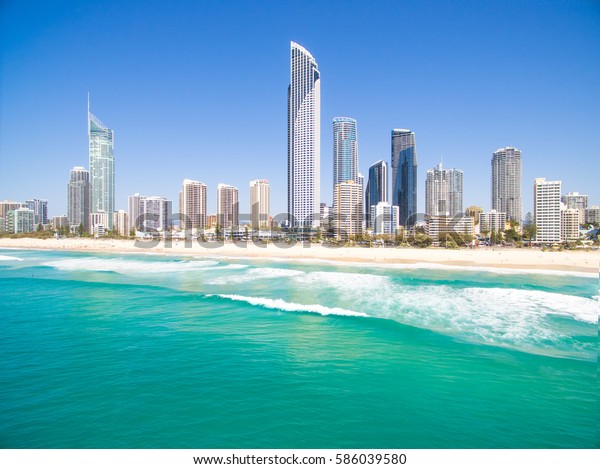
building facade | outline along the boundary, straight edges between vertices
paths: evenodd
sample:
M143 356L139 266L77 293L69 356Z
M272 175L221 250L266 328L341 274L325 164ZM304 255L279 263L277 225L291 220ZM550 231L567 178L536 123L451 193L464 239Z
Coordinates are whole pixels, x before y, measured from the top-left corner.
M351 180L359 183L358 178L359 169L358 162L358 153L357 130L356 119L345 117L337 117L333 119L333 191L337 184Z
M382 202L388 202L388 166L386 162L380 159L369 168L367 184L365 192L365 205L367 225L370 228L374 228L371 224L371 208Z
M108 231L108 214L103 211L90 213L90 220L89 224L90 228L90 235L97 237L101 237L105 235L106 231Z
M416 221L417 209L417 156L415 140L415 134L407 129L394 129L391 133L391 156L392 178L392 205L397 205L399 209L400 224L408 228L414 225Z
M239 213L238 190L236 187L224 184L218 184L217 189L217 212L218 226L222 229L229 229L236 228L239 224Z
M580 210L576 208L569 208L564 204L561 205L561 241L568 241L566 242L577 241L580 237Z
M335 221L335 235L338 240L344 240L356 235L362 233L363 211L363 200L362 187L353 180L348 181L337 184L334 193L334 206L333 206Z
M5 200L0 202L0 232L9 232L14 233L14 228L11 223L10 229L9 227L9 212L24 206L24 204L20 202L14 201Z
M288 207L289 227L294 228L318 228L320 220L319 213L320 205L320 74L316 61L308 51L298 44L291 42L290 61L290 84L288 90Z
M250 181L250 203L251 225L253 229L267 228L269 225L270 203L270 188L269 181L265 179L258 179L256 180Z
M113 217L113 228L120 236L127 237L130 235L129 222L129 218L128 213L124 210L119 210L114 212Z
M29 233L35 231L36 227L34 222L35 218L35 214L33 210L25 206L18 207L8 212L7 217L7 231L17 234L22 233Z
M105 212L108 218L108 228L111 229L112 221L112 215L115 209L115 165L113 148L114 138L114 132L106 126L95 116L89 112L89 105L88 107L88 127L89 149L90 206L90 212L96 213Z
M585 223L594 225L596 227L600 225L600 206L592 206L585 209Z
M84 167L74 167L70 172L70 179L68 185L68 202L67 215L69 223L73 230L77 230L81 225L85 231L89 231L90 199L90 182L89 173Z
M207 186L203 183L194 180L184 179L181 192L179 196L181 229L203 229L207 227Z
M490 212L480 213L478 214L479 220L480 232L483 233L487 232L489 233L493 232L504 231L507 219L506 214L502 212L498 212L495 210L491 210Z
M580 217L579 222L581 224L585 223L585 210L588 206L588 195L579 194L578 192L571 192L562 196L561 200L565 205L567 209L578 209Z
M456 169L444 169L441 162L435 167L427 170L426 179L426 214L433 216L448 216L453 217L458 216L463 217L463 171Z
M545 243L557 243L561 241L561 181L546 181L545 178L536 178L534 181L534 217L536 228L536 242Z
M381 201L370 207L370 218L369 225L372 229L373 235L388 235L393 236L398 232L399 226L398 220L399 218L399 209L397 206L393 206L386 201Z
M496 150L493 154L491 165L492 167L492 190L491 199L492 209L498 212L506 213L507 220L512 220L522 224L522 208L521 185L522 166L521 159L521 151L512 147L507 147Z
M27 199L24 205L30 209L34 211L34 223L36 227L40 224L44 225L48 224L48 201L40 199Z
M163 232L169 230L170 228L172 216L172 202L163 197L153 196L141 196L139 202L139 230L146 232Z

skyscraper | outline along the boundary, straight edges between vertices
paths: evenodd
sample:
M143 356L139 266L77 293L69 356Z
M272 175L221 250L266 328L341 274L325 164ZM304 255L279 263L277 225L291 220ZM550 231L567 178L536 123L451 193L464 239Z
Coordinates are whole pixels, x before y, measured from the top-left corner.
M383 202L388 202L388 166L386 162L380 159L369 168L367 184L365 192L365 206L367 226L369 227L373 227L371 223L371 206L377 206L378 203Z
M579 209L579 223L582 224L585 222L585 211L588 206L588 195L579 194L578 192L570 192L564 195L563 195L561 199L568 209Z
M426 214L432 216L445 216L454 217L459 215L463 216L463 171L456 169L443 169L441 162L435 167L427 170L426 181Z
M239 214L238 191L236 187L224 184L218 184L217 189L217 216L218 224L222 229L229 228L234 228L238 226L239 222Z
M139 211L140 217L139 221L140 227L144 232L166 231L168 230L171 222L172 208L172 202L163 197L153 196L141 196L139 200Z
M497 149L493 154L492 163L492 209L498 212L506 213L507 219L522 223L521 173L522 164L521 161L521 150L511 147Z
M81 225L86 232L89 231L90 199L90 176L88 171L82 167L74 167L70 172L70 180L68 184L68 205L67 216L69 225L76 231Z
M358 178L358 149L356 120L348 117L337 117L333 119L333 187L334 191L337 184L351 180L359 183Z
M415 139L414 133L407 129L394 129L391 134L392 138L391 145L392 189L392 204L399 206L399 224L409 228L416 222L417 206L417 157Z
M188 179L184 179L182 190L180 193L180 206L181 228L188 229L197 228L202 229L206 227L207 213L207 186L201 182Z
M268 180L264 179L250 181L250 203L251 223L252 229L259 229L268 227L270 208L270 188Z
M561 181L547 181L543 178L536 178L534 181L534 217L536 228L536 242L557 243L561 241Z
M113 216L115 205L115 167L113 149L114 133L89 111L89 101L88 104L88 126L89 148L90 194L90 210L92 213L105 212L107 216L108 229L112 229Z
M320 222L320 86L320 75L316 61L308 51L298 44L291 42L290 67L290 84L288 90L288 212L290 227L295 228L303 227L312 228L318 227Z
M131 232L131 230L139 230L141 221L140 216L140 199L141 197L139 193L137 193L128 197L128 232Z

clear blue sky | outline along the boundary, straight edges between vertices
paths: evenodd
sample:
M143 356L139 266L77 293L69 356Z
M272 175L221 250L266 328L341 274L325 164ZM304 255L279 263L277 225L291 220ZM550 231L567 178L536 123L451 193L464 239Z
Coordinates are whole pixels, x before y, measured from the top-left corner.
M115 131L116 208L126 208L128 194L168 196L178 209L177 195L184 177L208 183L210 213L216 210L216 183L224 182L240 188L240 210L247 210L249 179L270 179L273 213L286 211L287 125L287 88L289 81L289 43L292 39L307 48L317 60L321 72L322 200L331 203L332 155L332 117L345 116L357 118L361 172L378 159L390 160L390 129L409 128L417 134L419 210L424 210L424 172L443 157L444 165L465 170L464 204L490 208L490 161L494 149L512 145L522 150L524 213L532 209L533 177L563 180L563 192L576 191L590 195L590 204L600 204L600 2L595 0L338 1L174 1L0 0L2 61L0 107L0 199L48 198L50 215L66 214L66 186L72 166L88 166L86 96L90 91L92 112Z

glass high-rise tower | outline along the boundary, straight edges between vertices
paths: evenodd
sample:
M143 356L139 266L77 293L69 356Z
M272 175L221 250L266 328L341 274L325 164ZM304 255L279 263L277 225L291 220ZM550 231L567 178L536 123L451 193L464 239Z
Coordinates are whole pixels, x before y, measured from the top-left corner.
M333 119L333 188L334 192L337 184L351 180L360 184L358 177L359 172L358 165L358 153L357 130L356 120L348 117L337 117Z
M499 148L494 152L491 164L492 166L492 209L498 212L506 213L507 220L513 220L522 224L521 172L521 151L513 147Z
M417 205L417 157L415 141L415 134L407 129L394 129L391 133L391 155L392 177L392 204L399 206L399 223L407 228L412 226L416 223Z
M371 206L375 206L380 202L388 202L388 166L386 162L381 160L372 165L369 169L368 175L367 186L365 192L365 209L367 226L371 227L370 218L371 220Z
M89 101L88 103L88 126L89 150L90 194L90 212L93 213L103 212L107 214L108 225L111 230L115 206L115 167L113 149L114 135L113 131L106 126L95 116L89 110Z
M316 61L308 51L298 44L291 42L290 61L290 84L288 90L288 214L290 227L295 228L301 227L312 228L318 227L320 223L320 75Z

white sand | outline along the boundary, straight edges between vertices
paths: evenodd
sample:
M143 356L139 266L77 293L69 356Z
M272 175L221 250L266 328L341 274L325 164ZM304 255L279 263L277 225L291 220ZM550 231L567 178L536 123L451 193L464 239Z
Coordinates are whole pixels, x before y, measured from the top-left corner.
M187 255L213 255L233 257L253 257L299 259L316 259L330 261L368 262L406 264L424 263L457 266L492 267L497 268L555 270L598 273L600 265L600 251L576 251L546 252L533 248L518 249L482 247L474 249L451 250L442 248L399 248L327 247L319 245L304 245L300 243L291 246L284 244L255 245L253 242L227 243L206 243L175 241L165 243L124 240L74 238L56 239L18 239L0 238L0 248L39 249L55 250L147 253Z

